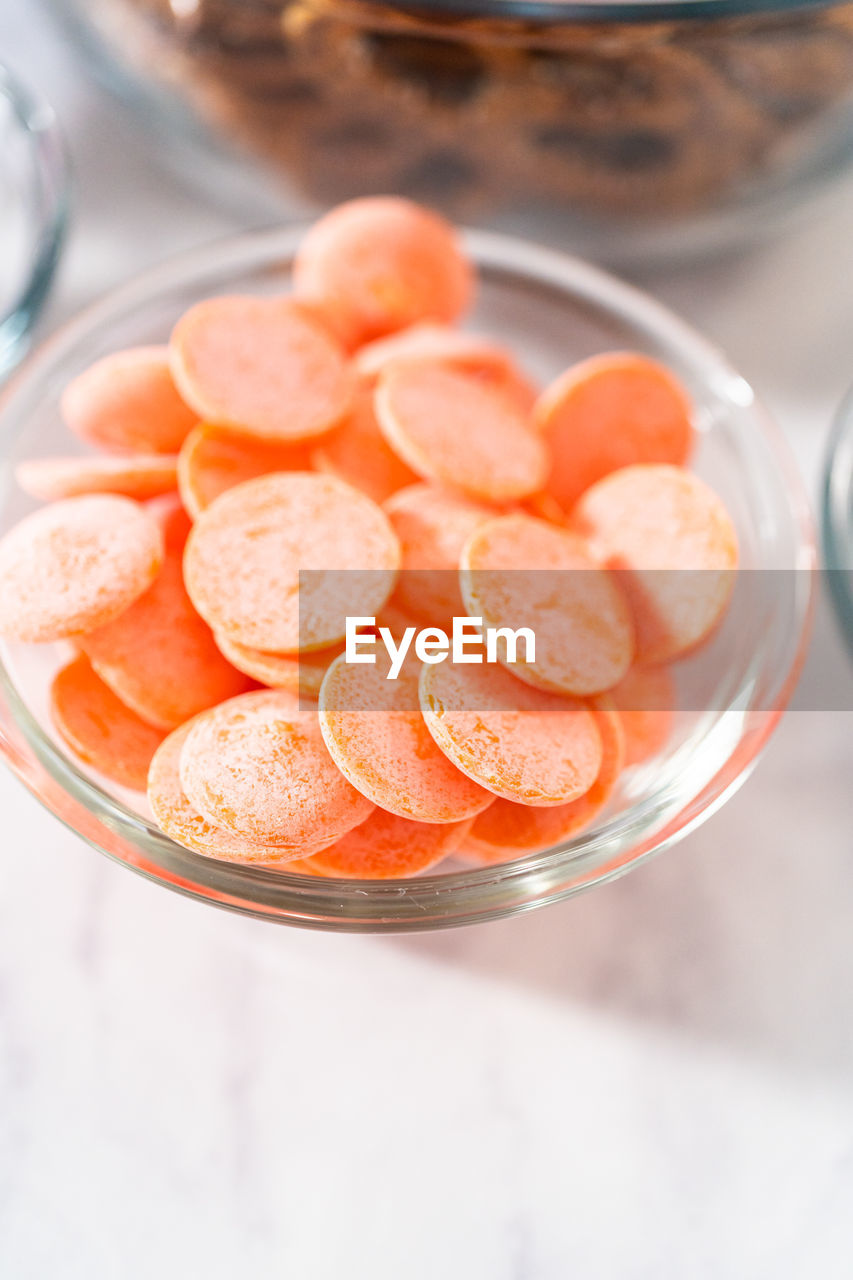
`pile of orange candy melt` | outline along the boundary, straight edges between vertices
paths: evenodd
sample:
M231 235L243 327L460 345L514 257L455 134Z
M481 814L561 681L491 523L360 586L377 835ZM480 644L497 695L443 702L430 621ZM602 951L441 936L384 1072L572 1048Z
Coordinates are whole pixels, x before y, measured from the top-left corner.
M687 468L693 437L689 399L671 372L640 353L610 352L577 363L540 392L499 342L453 327L471 303L475 275L453 229L437 216L401 198L354 200L323 217L303 238L288 296L220 296L198 302L178 321L167 345L115 352L78 376L61 399L65 423L95 453L23 463L16 474L23 490L45 502L0 541L0 633L11 642L70 642L75 650L50 690L54 727L74 755L107 778L146 793L156 822L169 837L198 854L325 876L408 877L454 855L483 865L537 852L571 838L601 814L623 769L655 756L668 738L673 685L666 665L700 645L725 613L737 558L736 532L720 499ZM405 659L395 680L380 646L373 665L346 661L345 616L372 616L398 636L409 626L445 628L466 614L496 628L525 625L536 633L535 659L473 665ZM350 601L305 586L304 570L358 571L359 597Z

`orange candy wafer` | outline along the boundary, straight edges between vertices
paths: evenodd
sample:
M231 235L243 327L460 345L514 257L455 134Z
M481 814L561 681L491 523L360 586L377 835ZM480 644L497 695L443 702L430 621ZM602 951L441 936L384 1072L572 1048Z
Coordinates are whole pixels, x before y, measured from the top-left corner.
M532 494L541 487L547 474L548 456L541 438L530 429L526 417L511 397L477 379L437 362L391 364L379 380L375 400L377 419L391 447L417 474L486 501L505 502Z
M40 500L49 501L96 493L111 493L144 500L168 493L177 488L177 458L159 454L137 455L132 456L45 458L20 463L15 470L16 480L23 491Z
M376 634L379 628L384 627L390 631L394 639L398 641L409 627L413 626L417 629L417 621L410 615L402 610L394 601L394 597L382 608L373 627L367 628Z
M312 463L317 470L335 475L366 494L377 503L382 503L399 489L416 481L417 477L405 463L401 461L387 443L380 430L375 416L372 393L362 387L357 391L353 408L342 424L319 443L312 455Z
M173 381L167 346L149 346L120 351L102 358L70 383L61 397L61 412L68 426L78 435L92 444L111 451L176 454L198 416L181 397Z
M326 330L290 299L247 296L223 296L196 303L176 324L170 343L171 369L182 395L201 419L259 439L282 443L306 440L322 434L342 420L351 403L352 383L343 352Z
M145 509L158 525L161 530L165 551L177 549L183 551L192 523L182 504L178 493L173 493L149 500L145 505Z
M191 604L183 582L181 542L168 546L161 569L148 590L115 619L81 637L78 644L100 676L126 705L151 724L164 729L175 728L199 712L251 688L249 678L234 667L219 650L211 632Z
M593 822L608 802L625 764L625 735L620 718L611 705L607 696L593 701L592 710L601 739L602 753L601 764L595 781L585 794L565 805L546 808L526 806L500 799L488 810L476 818L465 840L464 858L485 865L543 851L574 837Z
M437 361L488 383L514 397L524 412L530 412L539 393L518 367L511 353L493 340L448 326L424 322L362 346L353 357L354 368L364 381L373 384L390 364L402 361Z
M375 616L392 592L399 564L399 544L383 511L363 494L334 477L296 472L275 474L244 483L222 495L200 515L188 540L184 562L186 586L194 605L214 631L249 647L272 653L295 653L302 649L325 649L344 637L346 616Z
M51 689L50 706L52 720L61 737L79 758L112 780L131 789L145 791L149 764L165 735L145 722L122 703L94 671L86 658L80 655L55 676Z
M307 859L306 872L329 877L368 879L390 879L405 878L427 870L455 852L463 842L470 827L470 820L443 824L415 822L377 808L365 821L334 844Z
M731 595L738 558L737 538L732 521L719 497L697 476L680 468L668 466L632 466L610 474L587 491L572 512L571 526L592 543L594 553L611 568L621 570L620 582L631 603L635 621L637 661L641 663L663 663L694 648L710 633L725 611Z
M170 734L155 754L148 773L148 800L154 817L164 834L180 845L196 853L225 860L258 864L286 864L288 872L301 854L320 851L316 845L296 850L276 845L265 845L231 833L211 823L193 808L182 789L180 779L180 755L194 722L189 722Z
M473 272L453 228L441 217L405 199L391 196L357 199L341 205L325 215L307 232L296 256L293 271L295 294L329 315L333 330L347 334L348 345L355 346L423 320L452 321L468 306L473 288Z
M602 754L601 737L592 714L582 702L549 694L523 683L502 667L494 665L457 666L448 661L423 667L420 680L420 700L425 722L436 743L454 764L476 782L500 797L535 806L562 805L589 790L599 772Z
M248 480L278 471L311 470L310 448L304 444L275 444L238 435L227 429L208 423L200 423L192 430L185 440L178 459L177 478L182 501L193 520L222 493Z
M671 372L656 361L635 352L618 352L592 357L567 370L542 393L534 409L533 419L549 445L552 465L545 489L567 513L588 487L615 470L634 464L685 464L692 445L691 405L686 392Z
M465 611L459 587L459 567L462 550L474 530L496 514L493 509L435 485L417 484L401 490L386 502L385 511L399 540L402 554L401 571L394 594L394 602L400 609L425 622L444 627L449 625L453 617L463 615Z
M659 753L666 744L673 727L676 702L676 686L670 671L664 667L644 667L633 666L621 682L607 693L619 715L625 732L626 748L625 766L629 767L643 762Z
M451 823L475 816L493 802L493 795L466 776L440 751L425 724L419 705L418 686L420 663L410 660L395 679L387 679L390 663L387 652L378 647L375 664L348 664L343 654L330 667L320 690L320 724L326 746L341 772L360 791L381 808L417 822Z
M259 843L297 847L338 839L372 813L374 806L345 779L333 762L324 743L316 709L301 710L298 697L280 689L246 693L198 716L182 748L180 769L182 788L193 806L213 824Z
M634 641L631 611L614 575L600 568L581 539L572 533L525 514L510 514L482 524L469 537L461 556L461 588L468 615L481 617L487 627L530 628L535 636L535 661L517 661L511 667L519 678L555 692L587 696L609 689L626 674L633 656ZM507 649L500 645L497 655L504 661Z
M225 658L239 671L268 687L286 689L301 696L317 699L323 679L330 664L339 653L339 647L290 656L268 653L242 645L223 635L215 635L216 643Z
M363 345L353 356L353 366L363 379L374 380L393 362L427 360L447 363L464 371L475 373L491 369L502 371L513 358L500 345L484 337L451 326L425 321Z
M108 494L72 498L41 508L15 525L0 542L0 634L20 641L49 642L83 633L116 617L147 589L160 569L163 556L163 538L159 526L144 508L127 498Z

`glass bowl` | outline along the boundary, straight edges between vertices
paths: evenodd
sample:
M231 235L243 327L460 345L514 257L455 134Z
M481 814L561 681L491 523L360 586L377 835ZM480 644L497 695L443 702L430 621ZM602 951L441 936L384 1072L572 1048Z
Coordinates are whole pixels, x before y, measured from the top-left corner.
M193 149L195 162L181 167L224 200L239 191L245 217L246 183L220 169L227 154L261 160L264 172L285 177L288 191L324 205L362 194L390 191L432 204L453 216L532 230L576 252L624 262L683 256L765 234L773 222L848 167L853 150L853 3L813 4L776 0L52 0L105 79L132 101L166 150L176 135L195 145L205 137L219 145Z
M550 852L477 871L454 863L433 874L393 882L335 880L209 860L180 848L155 829L142 798L109 786L68 757L51 730L46 706L49 681L62 658L59 646L4 646L0 652L0 745L7 761L48 808L94 846L146 876L183 893L260 918L339 930L420 930L490 919L563 898L621 873L687 834L742 783L787 702L803 659L812 602L814 550L806 504L782 439L757 403L749 386L705 340L654 300L581 261L493 233L469 232L465 239L482 277L471 325L510 343L533 376L545 381L573 361L603 349L636 348L662 359L682 378L695 400L698 444L693 465L724 497L739 532L742 568L731 609L709 648L722 660L710 666L714 682L678 718L678 730L655 762L626 772L607 812L593 829ZM302 231L287 229L241 237L194 252L144 275L91 308L57 335L18 372L1 408L0 427L6 451L0 476L0 534L33 505L12 484L12 467L22 458L69 451L69 435L60 423L56 401L68 380L104 353L126 346L162 341L181 312L198 299L219 292L280 292Z
M824 477L822 519L822 539L829 588L839 622L850 652L853 657L853 391L842 404L830 439Z
M61 249L66 219L67 171L63 147L50 106L18 83L5 67L0 65L0 262L0 380L14 367L26 348L29 336L49 291Z

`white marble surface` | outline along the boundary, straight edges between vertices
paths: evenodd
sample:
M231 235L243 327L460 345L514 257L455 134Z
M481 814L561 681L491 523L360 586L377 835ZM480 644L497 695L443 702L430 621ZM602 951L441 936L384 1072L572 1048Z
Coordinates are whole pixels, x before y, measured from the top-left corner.
M228 916L173 896L112 865L64 832L6 772L0 777L0 1275L9 1280L149 1280L154 1277L430 1280L443 1275L495 1280L848 1280L853 1264L853 716L829 713L790 715L748 785L695 836L639 873L568 904L520 919L441 935L383 939L304 934ZM684 271L658 280L659 291L720 341L764 394L789 434L814 495L827 422L853 372L853 186L829 202L810 226L727 266ZM200 209L79 73L27 0L4 0L0 13L0 53L55 99L71 139L77 173L75 229L48 326L91 296L165 253L230 229L230 218ZM850 679L834 635L821 629L821 661L833 680Z

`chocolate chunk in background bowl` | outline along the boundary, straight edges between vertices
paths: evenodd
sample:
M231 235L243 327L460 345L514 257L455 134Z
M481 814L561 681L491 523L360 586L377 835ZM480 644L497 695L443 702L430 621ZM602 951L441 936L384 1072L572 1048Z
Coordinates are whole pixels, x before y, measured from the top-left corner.
M365 33L363 40L373 66L378 74L396 78L415 88L435 103L452 104L461 103L474 96L483 84L488 72L487 64L475 49L461 41L383 32Z
M479 179L478 168L473 159L455 150L426 152L418 162L403 172L400 183L400 191L415 200L434 199L447 199L455 201L464 197L467 191L475 189Z
M721 74L690 52L664 44L621 49L607 57L585 48L565 54L573 73L539 88L528 109L530 145L540 156L538 183L555 198L571 202L581 208L610 210L617 216L689 210L710 202L756 165L772 134L761 113L728 86ZM590 96L580 90L593 83L598 88ZM607 83L615 87L609 94L603 90Z
M672 136L660 131L646 130L627 130L610 134L590 134L560 124L541 128L536 135L537 145L553 152L562 152L576 155L590 163L626 173L654 170L671 165L677 161L677 142Z

